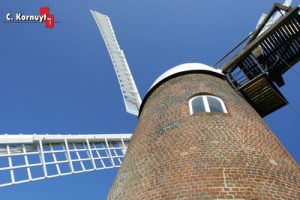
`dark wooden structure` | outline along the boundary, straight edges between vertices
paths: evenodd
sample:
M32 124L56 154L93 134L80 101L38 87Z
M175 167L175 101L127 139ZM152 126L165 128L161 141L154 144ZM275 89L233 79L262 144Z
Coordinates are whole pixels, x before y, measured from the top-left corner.
M253 34L243 49L236 55L221 67L222 71L226 74L227 79L235 89L242 93L248 101L258 112L261 116L265 116L274 111L286 105L288 102L280 92L276 86L280 87L284 85L284 81L282 75L300 60L300 22L299 7L292 8L290 7L286 7L280 4L274 4L272 9L261 24ZM268 22L276 12L286 12L278 20L278 21L270 26L267 30L263 31Z

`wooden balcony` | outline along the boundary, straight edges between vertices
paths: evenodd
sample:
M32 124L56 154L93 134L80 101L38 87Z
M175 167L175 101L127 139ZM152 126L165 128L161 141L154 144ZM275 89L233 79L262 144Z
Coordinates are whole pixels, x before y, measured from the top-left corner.
M282 107L288 103L287 101L280 92L276 86L280 87L285 84L282 75L297 63L300 59L300 22L299 7L292 8L283 6L275 3L272 9L257 30L253 34L249 41L240 52L227 62L221 68L227 79L235 89L242 93L248 101L257 111L261 116L265 116ZM280 10L286 12L280 19L269 28L266 31L262 32L264 27L275 12Z
M270 80L266 75L259 75L254 79L246 84L245 84L239 89L244 96L245 96L248 101L256 110L259 114L263 117L284 106L287 105L288 102L276 87Z

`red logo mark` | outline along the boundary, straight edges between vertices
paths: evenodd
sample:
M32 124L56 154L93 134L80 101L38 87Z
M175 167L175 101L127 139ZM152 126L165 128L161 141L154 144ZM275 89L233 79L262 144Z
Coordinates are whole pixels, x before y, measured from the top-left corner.
M40 9L40 15L42 16L46 16L43 22L44 22L46 27L49 28L54 28L54 15L50 14L49 12L49 8L47 7L43 7L41 8Z

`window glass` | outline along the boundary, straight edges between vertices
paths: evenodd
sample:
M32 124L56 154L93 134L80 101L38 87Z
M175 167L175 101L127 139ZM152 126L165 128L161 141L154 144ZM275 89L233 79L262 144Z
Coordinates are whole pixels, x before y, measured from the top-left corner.
M200 95L202 96L197 96L192 98L189 102L190 110L190 114L196 113L199 112L218 112L227 113L226 107L225 106L223 102L220 98L208 95Z
M200 112L205 112L205 108L203 100L203 97L200 96L195 98L192 100L192 107L193 113Z
M210 110L210 112L224 112L221 102L219 99L213 97L207 96L208 103Z

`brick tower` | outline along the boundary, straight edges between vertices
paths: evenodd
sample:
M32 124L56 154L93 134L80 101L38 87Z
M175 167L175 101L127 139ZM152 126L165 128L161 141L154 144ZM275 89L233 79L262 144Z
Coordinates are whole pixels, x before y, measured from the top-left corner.
M229 85L221 71L202 64L191 63L180 65L168 71L159 77L152 86L144 99L140 110L139 121L124 160L109 194L108 199L124 199L128 200L147 199L263 199L290 199L296 200L300 199L300 175L298 165L263 121L259 114L252 108L249 103ZM200 97L204 103L193 104L190 100ZM215 105L217 99L221 106ZM207 99L211 97L211 105Z

